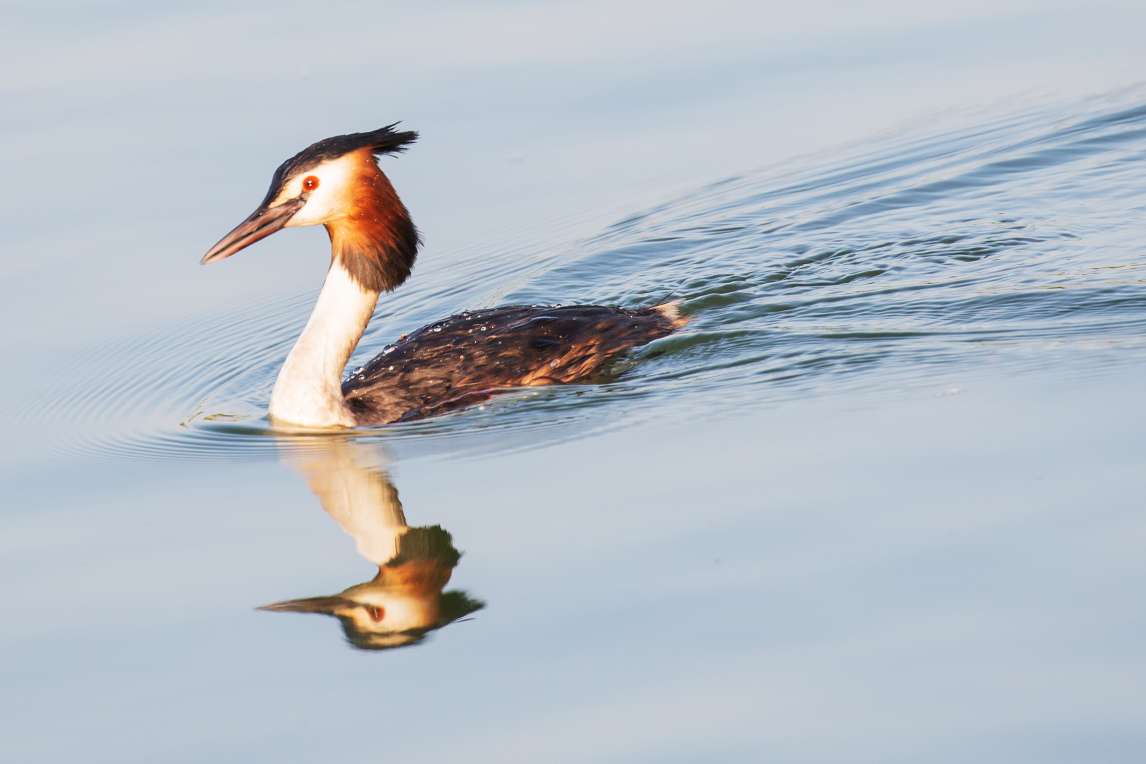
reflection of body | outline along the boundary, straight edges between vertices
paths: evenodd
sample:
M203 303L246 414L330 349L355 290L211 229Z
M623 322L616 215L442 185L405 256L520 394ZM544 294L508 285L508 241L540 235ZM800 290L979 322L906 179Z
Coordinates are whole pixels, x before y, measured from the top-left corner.
M419 642L425 635L483 607L482 603L459 591L442 592L460 558L449 533L439 526L409 528L396 489L382 470L358 461L361 452L350 442L323 439L321 450L291 457L296 466L305 476L326 511L355 541L360 554L378 566L378 573L372 580L351 587L336 595L305 598L266 605L264 611L318 613L338 617L351 644L362 649L385 649Z

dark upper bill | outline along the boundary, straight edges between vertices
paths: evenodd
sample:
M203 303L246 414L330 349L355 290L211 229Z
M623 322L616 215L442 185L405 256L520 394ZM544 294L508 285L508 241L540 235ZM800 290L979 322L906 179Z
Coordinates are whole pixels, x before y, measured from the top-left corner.
M272 207L260 207L253 213L216 243L201 259L201 263L205 264L226 258L281 229L306 201L302 198L296 198Z

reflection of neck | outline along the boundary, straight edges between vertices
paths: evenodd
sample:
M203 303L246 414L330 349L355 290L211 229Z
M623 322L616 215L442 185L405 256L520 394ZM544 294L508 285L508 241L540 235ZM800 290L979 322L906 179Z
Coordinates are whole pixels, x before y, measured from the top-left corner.
M354 418L346 406L341 390L342 374L372 315L380 293L362 288L350 275L339 259L335 257L310 318L279 373L272 393L269 412L273 419L305 426L354 426Z
M396 489L382 470L358 461L353 444L338 442L316 455L310 454L293 459L328 514L355 540L358 552L379 567L397 555L399 539L408 531L403 509Z

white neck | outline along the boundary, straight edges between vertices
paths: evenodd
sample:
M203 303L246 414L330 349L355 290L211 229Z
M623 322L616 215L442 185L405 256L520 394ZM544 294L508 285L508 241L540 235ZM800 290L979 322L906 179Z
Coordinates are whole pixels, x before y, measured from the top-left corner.
M380 293L365 289L352 279L339 260L335 257L309 320L279 373L271 397L269 412L272 419L307 427L353 426L355 421L344 400L341 390L342 376L346 365L372 316Z

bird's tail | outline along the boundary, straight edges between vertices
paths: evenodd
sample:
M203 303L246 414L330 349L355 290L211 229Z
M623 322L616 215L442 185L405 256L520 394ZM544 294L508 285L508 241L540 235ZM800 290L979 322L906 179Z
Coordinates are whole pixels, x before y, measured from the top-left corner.
M680 307L681 305L681 300L673 300L654 307L654 310L663 316L670 324L674 330L679 329L688 324L689 320L686 316L682 315Z

